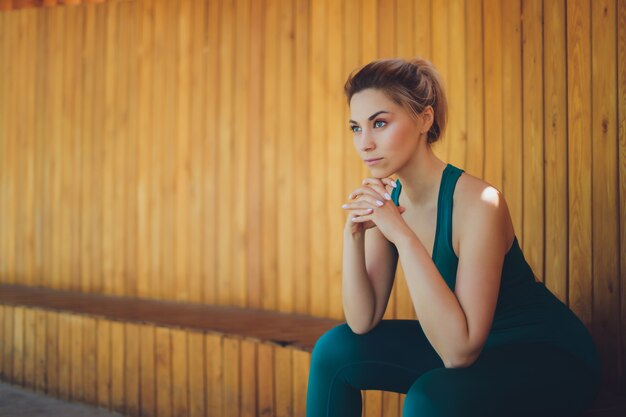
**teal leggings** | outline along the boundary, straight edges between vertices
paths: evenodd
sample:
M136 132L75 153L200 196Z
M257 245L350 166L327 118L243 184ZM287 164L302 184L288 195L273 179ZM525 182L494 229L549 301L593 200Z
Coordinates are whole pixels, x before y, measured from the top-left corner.
M502 416L539 417L576 416L593 402L599 388L600 374L591 370L581 359L563 349L547 344L515 344L484 349L475 363L466 368L447 369L426 338L418 320L384 320L368 333L361 335L353 333L347 324L336 326L324 334L317 342L313 351L309 377L306 410L306 417L361 417L362 409L361 390L382 390L406 394L402 417L439 417Z

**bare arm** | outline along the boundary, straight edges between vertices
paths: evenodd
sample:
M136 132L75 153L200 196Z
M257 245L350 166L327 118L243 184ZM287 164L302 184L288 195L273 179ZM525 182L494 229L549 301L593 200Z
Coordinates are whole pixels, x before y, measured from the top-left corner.
M348 324L354 332L360 334L368 332L379 323L385 313L394 280L398 257L395 248L377 228L371 228L364 232L352 233L347 226L344 236L342 295L344 312Z
M406 277L413 304L423 329L430 342L448 368L469 366L475 361L483 347L491 327L493 320L506 248L506 237L508 211L504 200L496 190L490 187L481 194L481 201L469 210L470 221L465 225L461 239L455 291L450 290L424 247L415 234L406 231L396 242L400 258Z

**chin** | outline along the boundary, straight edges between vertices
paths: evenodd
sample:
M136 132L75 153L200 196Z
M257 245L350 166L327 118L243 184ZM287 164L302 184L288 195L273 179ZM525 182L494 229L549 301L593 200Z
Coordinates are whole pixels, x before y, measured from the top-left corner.
M383 167L379 167L373 166L375 167L368 167L369 170L372 177L377 178L386 178L391 176L391 175L395 173L395 171L388 168Z

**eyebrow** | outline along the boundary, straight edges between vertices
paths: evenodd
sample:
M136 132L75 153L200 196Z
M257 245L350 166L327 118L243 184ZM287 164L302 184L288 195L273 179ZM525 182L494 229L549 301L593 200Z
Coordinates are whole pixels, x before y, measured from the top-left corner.
M382 113L385 113L392 114L388 111L382 110L375 113L368 117L368 120L372 120L378 115ZM359 124L353 120L349 120L350 123L352 123Z

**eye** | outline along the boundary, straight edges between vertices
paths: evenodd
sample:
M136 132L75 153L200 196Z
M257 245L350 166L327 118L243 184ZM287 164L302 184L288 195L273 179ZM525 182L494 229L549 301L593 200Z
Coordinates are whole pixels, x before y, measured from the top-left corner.
M374 123L374 127L384 127L387 123L386 121L382 120L376 120Z
M361 128L359 126L355 125L351 125L350 128L350 130L354 133L360 132L361 130Z

